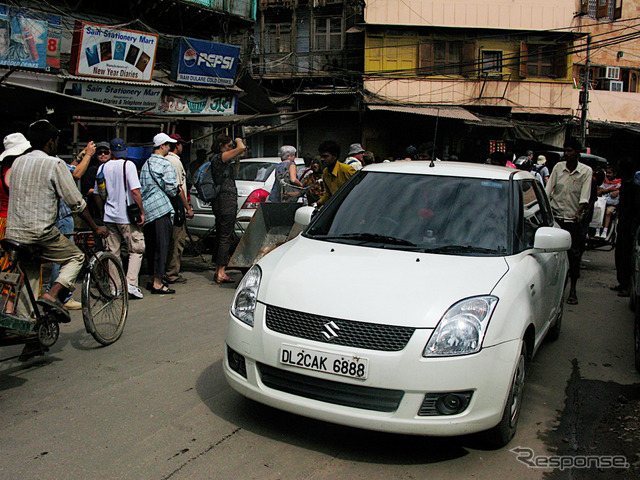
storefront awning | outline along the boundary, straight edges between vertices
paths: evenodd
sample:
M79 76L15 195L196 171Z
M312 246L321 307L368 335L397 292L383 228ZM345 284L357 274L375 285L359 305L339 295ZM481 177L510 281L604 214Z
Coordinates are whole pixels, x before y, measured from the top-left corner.
M408 106L386 105L376 105L370 104L366 107L372 111L385 111L423 115L445 118L480 122L479 118L467 110L461 107L423 106Z

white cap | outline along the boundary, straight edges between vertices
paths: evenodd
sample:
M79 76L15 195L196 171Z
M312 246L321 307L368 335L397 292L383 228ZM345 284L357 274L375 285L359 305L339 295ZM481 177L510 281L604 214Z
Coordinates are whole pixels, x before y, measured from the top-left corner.
M13 133L8 135L4 139L4 145L5 149L0 156L0 160L1 160L8 156L14 156L21 155L25 151L31 147L30 143L25 137L22 133Z
M157 148L167 143L177 143L177 140L173 139L168 135L165 133L160 133L156 135L155 135L153 139L153 146Z

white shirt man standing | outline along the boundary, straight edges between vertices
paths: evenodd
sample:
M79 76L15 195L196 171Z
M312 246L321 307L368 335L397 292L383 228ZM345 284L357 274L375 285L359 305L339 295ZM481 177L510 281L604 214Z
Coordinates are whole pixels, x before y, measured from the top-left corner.
M145 243L142 228L144 221L144 212L140 190L140 184L135 163L126 160L127 147L122 139L113 139L112 144L117 140L121 148L119 158L114 158L107 161L100 167L104 176L104 181L107 195L103 207L103 221L110 234L106 243L108 250L120 259L122 242L126 243L129 256L127 273L128 293L134 298L142 299L143 295L138 285L138 279L145 247ZM127 214L127 206L135 202L142 212L141 221L137 224L132 224ZM102 206L102 200L98 193L97 180L93 190L98 204Z
M164 281L169 284L182 283L186 283L187 279L180 275L181 259L185 245L187 236L186 231L186 222L182 225L173 227L172 237L169 246L167 262ZM186 173L180 157L183 150L183 145L187 143L179 134L172 134L168 136L177 142L170 144L170 152L164 157L169 161L176 171L178 182L180 189L180 197L185 208L187 217L192 218L194 214L190 205L187 199L188 189L187 191Z

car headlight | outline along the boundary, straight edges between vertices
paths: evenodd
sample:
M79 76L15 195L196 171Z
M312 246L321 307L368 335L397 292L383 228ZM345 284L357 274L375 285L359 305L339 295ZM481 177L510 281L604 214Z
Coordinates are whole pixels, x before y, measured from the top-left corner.
M235 295L230 310L232 315L250 326L254 326L254 313L257 302L257 297L262 275L261 268L255 264L244 276L236 290Z
M445 314L432 334L423 352L424 357L465 355L479 352L490 318L499 298L492 296L482 296L465 299L453 305Z

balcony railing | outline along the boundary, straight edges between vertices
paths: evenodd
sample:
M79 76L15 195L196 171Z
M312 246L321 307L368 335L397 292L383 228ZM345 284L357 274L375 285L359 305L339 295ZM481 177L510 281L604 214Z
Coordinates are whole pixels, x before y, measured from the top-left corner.
M194 4L209 9L227 13L255 21L256 19L256 4L257 0L180 0L185 3Z
M325 52L264 54L253 56L252 69L254 75L265 76L329 76L338 74L343 74L350 70L347 61L347 56L344 52L329 51Z

